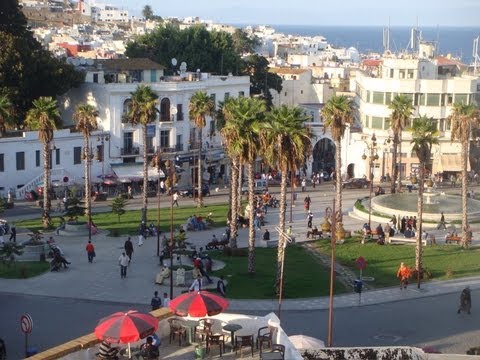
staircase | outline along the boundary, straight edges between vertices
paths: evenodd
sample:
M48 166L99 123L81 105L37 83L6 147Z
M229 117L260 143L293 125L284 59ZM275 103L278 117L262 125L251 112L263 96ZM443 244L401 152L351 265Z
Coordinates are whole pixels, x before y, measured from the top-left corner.
M17 199L24 199L26 193L32 191L32 190L36 192L39 185L43 183L43 172L37 176L20 188L16 189L15 195ZM69 181L73 180L65 169L61 168L56 168L51 170L51 180L55 180L59 179L63 184L63 178L68 175Z

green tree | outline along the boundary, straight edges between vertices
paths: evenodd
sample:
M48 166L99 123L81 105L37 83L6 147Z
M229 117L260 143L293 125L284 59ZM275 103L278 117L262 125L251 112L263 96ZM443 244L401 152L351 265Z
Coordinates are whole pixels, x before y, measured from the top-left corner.
M118 217L118 221L120 224L120 218L125 212L125 208L127 204L127 200L123 197L122 196L118 196L114 198L112 202L112 213L116 214Z
M148 20L152 19L154 14L153 13L152 7L149 5L145 5L142 11L142 14L145 19Z
M411 143L413 144L412 150L416 153L420 163L420 177L418 195L418 206L417 215L418 219L416 245L416 259L415 263L417 274L417 287L420 288L420 281L421 273L423 268L422 263L422 237L423 215L423 201L424 187L425 169L430 163L433 145L438 143L438 133L436 129L436 126L433 121L425 116L419 117L421 118L414 119L412 128L410 129L412 132L412 139Z
M50 97L41 97L38 99L33 101L33 106L28 112L25 122L28 129L38 131L38 136L43 145L43 165L44 169L43 194L43 226L46 230L51 227L50 211L51 207L49 185L50 187L50 171L51 143L54 137L54 130L58 129L61 125L61 119L57 105L57 101Z
M148 158L147 135L147 125L155 121L157 117L158 110L157 105L158 96L149 86L143 85L139 85L135 91L131 93L131 106L127 115L130 123L134 126L141 125L142 129L143 149L143 182L142 205L142 221L145 225L147 222L147 201L148 179Z
M411 118L413 111L412 99L404 94L399 94L393 99L389 106L392 111L390 119L390 127L393 132L393 142L392 165L391 189L391 193L395 193L395 188L398 179L398 191L401 192L401 180L399 177L399 170L401 166L401 155L402 133L407 124L407 121ZM400 153L400 159L398 159L398 153Z
M10 101L8 96L4 94L0 94L0 137L1 137L5 136L7 128L12 126L12 117L13 113L12 104Z
M335 168L336 208L336 230L337 237L343 230L342 201L341 157L341 141L348 126L353 123L353 113L354 105L352 101L345 96L333 96L324 106L321 111L324 121L324 130L329 129L332 135L332 138L335 144Z
M230 98L223 107L224 114L226 121L223 134L229 135L229 145L227 151L230 156L238 158L242 163L247 164L248 172L248 184L249 190L248 201L250 209L249 224L248 267L248 271L251 275L255 273L255 238L254 215L254 176L253 165L258 155L260 149L259 140L259 127L258 122L262 120L265 114L266 106L263 100L256 98L239 97L237 98ZM236 203L232 200L231 208L236 207ZM236 189L232 188L232 193L236 193Z
M203 140L203 129L206 125L206 117L208 116L212 117L214 115L215 105L211 97L207 95L207 93L203 91L196 91L190 99L189 108L189 117L198 130L198 154L199 152L198 161L198 207L203 207L202 184L202 156L201 156Z
M254 36L250 37L244 30L236 28L232 36L233 43L236 53L241 54L246 54L255 52L255 47L259 46L260 42L258 38Z
M0 260L6 263L8 267L9 266L15 263L15 255L19 256L23 254L23 250L24 246L19 244L15 242L5 242L1 248L0 249Z
M470 139L473 130L478 128L480 117L479 109L473 104L455 103L453 106L452 112L449 118L452 124L451 129L451 137L452 141L458 140L461 145L461 155L462 199L462 246L466 247L468 243L467 240L468 219L467 194L468 179L467 164L469 151Z
M82 133L84 138L84 147L83 151L85 167L85 201L86 209L85 214L88 219L90 219L91 213L91 198L90 169L93 156L91 153L90 142L91 133L98 128L97 119L98 113L94 106L87 104L81 104L76 107L73 117L76 122L76 129Z
M281 276L282 265L284 261L286 241L285 222L286 206L287 180L289 172L295 172L303 165L305 158L309 156L311 152L311 131L303 125L309 118L300 108L283 105L280 107L274 107L271 111L267 113L265 121L260 123L259 132L261 145L266 162L271 166L278 169L281 173L280 197L279 220L279 227L280 231L279 235L277 261L277 289L279 289Z

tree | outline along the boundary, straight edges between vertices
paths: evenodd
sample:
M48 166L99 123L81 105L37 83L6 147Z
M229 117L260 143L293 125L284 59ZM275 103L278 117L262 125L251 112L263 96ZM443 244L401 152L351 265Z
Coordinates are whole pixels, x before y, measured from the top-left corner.
M280 107L276 107L266 114L266 118L264 122L260 123L259 130L261 146L264 154L264 158L269 165L278 169L281 173L280 197L279 220L279 227L280 231L279 236L277 258L277 289L279 289L281 276L282 265L284 261L286 241L285 224L287 181L289 171L296 172L311 152L311 134L309 129L303 125L309 118L300 108L283 105Z
M145 5L142 11L142 14L145 19L148 20L152 19L153 15L153 11L150 5Z
M401 187L401 180L399 177L399 170L401 166L401 154L402 132L405 127L407 122L412 115L413 111L412 99L403 94L399 94L393 99L389 107L392 111L391 115L390 126L393 132L393 142L392 165L391 189L391 193L395 193L395 188L398 179L398 190L400 193ZM397 159L399 150L400 154L400 160Z
M117 214L118 218L118 222L120 223L120 218L125 212L125 207L127 204L127 202L125 198L121 196L117 196L117 197L113 199L112 204L112 213Z
M251 275L255 273L255 238L254 215L254 176L253 165L259 152L259 127L258 123L264 116L266 109L265 101L255 98L237 97L239 98L230 98L223 107L223 109L226 121L223 134L228 137L228 146L227 151L231 156L236 157L243 163L247 164L248 170L248 185L249 191L248 202L250 206L249 227L248 266L248 271ZM232 201L231 208L236 207L236 203ZM236 189L232 189L232 193L236 193Z
M142 206L142 221L145 225L147 222L147 201L148 179L148 159L147 136L147 125L155 121L157 117L158 110L157 105L158 96L149 86L143 85L139 85L135 91L131 93L131 106L127 115L130 123L134 126L141 125L142 129L143 149L143 183Z
M462 246L466 247L468 243L467 240L468 219L467 210L467 192L468 178L467 165L469 150L470 138L473 130L478 128L480 117L479 109L473 104L455 103L453 106L452 112L449 118L451 121L451 137L452 141L458 140L461 145L461 158L462 194Z
M26 120L25 121L27 127L31 130L38 130L38 135L39 139L43 144L43 165L44 169L43 184L43 226L46 230L51 227L50 211L51 205L49 193L50 193L50 177L51 143L54 137L54 130L58 129L61 125L61 119L57 105L57 101L50 97L41 97L38 99L33 101L33 107L28 111Z
M325 105L322 109L321 113L324 119L324 131L329 128L335 145L335 176L336 200L335 204L336 208L336 229L331 231L336 231L337 237L343 230L342 195L341 160L341 141L348 126L353 123L353 113L354 105L352 101L345 96L333 96Z
M244 30L237 28L232 35L233 44L236 52L239 54L246 54L255 52L255 47L260 46L260 40L255 36L250 37Z
M190 99L189 108L189 117L198 130L198 154L199 152L198 161L198 207L203 207L202 184L202 154L201 156L203 140L203 129L206 125L206 116L214 116L215 105L211 97L206 94L208 93L201 91L196 91Z
M86 208L85 215L90 222L91 214L91 195L90 172L91 162L93 155L92 153L91 155L90 140L91 133L98 128L97 121L98 112L96 110L92 105L84 104L79 104L76 109L73 115L73 118L76 122L76 129L82 133L84 138L84 148L85 176L85 206Z
M5 136L7 128L11 126L12 124L12 117L13 113L12 109L12 105L10 101L8 96L4 94L0 94L0 137L1 137Z
M418 193L418 209L417 215L418 219L416 245L416 259L415 263L417 275L417 287L420 288L420 279L423 267L422 266L422 237L423 215L423 200L424 188L425 168L428 166L431 159L432 148L433 144L438 144L438 133L435 125L432 120L423 115L421 118L414 119L412 129L412 139L411 143L413 144L412 150L416 153L420 163L420 177Z
M24 249L23 251L24 246L16 243L17 242L5 242L1 248L0 249L0 260L6 263L8 267L9 266L15 263L15 255L19 256L23 254Z

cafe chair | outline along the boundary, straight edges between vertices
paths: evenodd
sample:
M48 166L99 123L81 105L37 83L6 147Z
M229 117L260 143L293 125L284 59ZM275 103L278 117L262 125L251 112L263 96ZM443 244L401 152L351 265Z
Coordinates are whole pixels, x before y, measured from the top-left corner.
M185 270L184 268L180 268L176 270L175 286L185 285Z
M186 328L184 328L181 324L181 320L175 318L171 318L169 319L168 319L170 330L169 343L171 343L173 338L174 340L176 336L178 336L179 346L181 346L181 342L182 336L186 341Z
M270 347L272 346L273 340L272 342L273 336L273 330L270 326L266 326L258 329L257 337L256 342L256 346L260 351L260 355L262 352L263 344L265 344Z
M280 352L282 356L282 359L285 359L285 346L281 344L272 344L271 348L271 352Z
M210 348L213 346L218 346L219 348L220 356L221 358L225 348L225 346L224 335L212 335L210 334L206 336L206 353L209 354L210 352Z
M234 348L235 350L235 354L237 354L237 351L240 350L240 356L243 357L243 349L249 347L251 350L251 354L253 358L254 352L254 335L238 336L239 335L235 336L235 344Z
M196 327L195 332L196 336L201 336L201 340L204 341L204 337L205 339L207 335L212 335L212 327L214 323L214 320L209 318L204 318L199 320L199 325Z

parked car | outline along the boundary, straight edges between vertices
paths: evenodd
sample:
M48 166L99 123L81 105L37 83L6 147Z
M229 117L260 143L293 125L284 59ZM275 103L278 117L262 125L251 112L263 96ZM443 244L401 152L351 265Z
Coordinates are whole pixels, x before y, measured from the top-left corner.
M196 197L198 197L198 187L192 188L194 187L190 187L188 188L183 190L179 190L179 194L183 197L189 197L191 198L195 196ZM202 188L202 197L209 196L211 195L210 192L209 186L207 185L203 185Z
M352 178L347 180L342 183L342 188L345 189L351 189L355 188L357 189L364 188L368 188L370 185L370 181L364 178Z
M263 179L258 179L254 180L254 194L262 194L263 192L267 190L267 181ZM248 183L244 183L241 190L243 195L248 194Z
M318 173L320 174L318 174L321 179L321 181L330 181L331 179L330 175L327 171L323 171L323 170Z
M0 229L2 230L3 234L8 234L10 228L8 223L7 220L1 219L0 220Z

